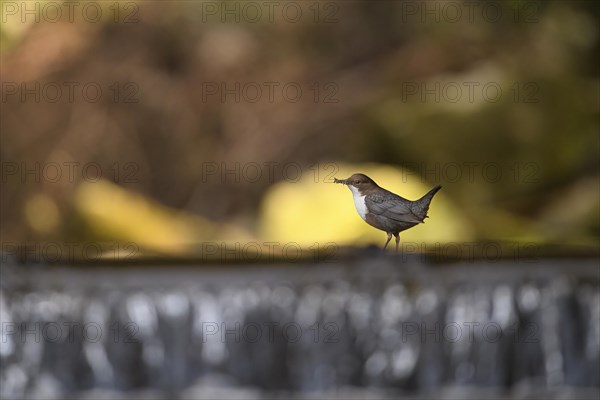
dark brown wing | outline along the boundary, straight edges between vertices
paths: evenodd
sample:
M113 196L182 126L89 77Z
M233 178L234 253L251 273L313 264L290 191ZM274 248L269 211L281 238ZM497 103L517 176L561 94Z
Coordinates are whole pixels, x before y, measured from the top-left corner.
M365 198L365 202L369 212L378 215L400 222L415 223L421 223L423 220L413 213L410 207L410 201L402 198L390 192L382 195L370 195Z

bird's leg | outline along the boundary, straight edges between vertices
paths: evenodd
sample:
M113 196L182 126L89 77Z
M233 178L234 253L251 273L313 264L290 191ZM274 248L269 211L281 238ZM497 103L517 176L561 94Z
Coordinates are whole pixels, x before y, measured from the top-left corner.
M399 233L394 233L396 245L396 252L398 252L398 250L400 239Z
M387 240L384 246L383 250L385 250L388 244L392 237L392 233L388 232L387 235Z

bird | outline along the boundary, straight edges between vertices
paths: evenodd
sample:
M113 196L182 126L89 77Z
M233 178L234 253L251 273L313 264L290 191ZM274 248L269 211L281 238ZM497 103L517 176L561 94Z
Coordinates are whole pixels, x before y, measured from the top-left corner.
M334 183L344 184L350 189L353 195L355 207L361 218L370 225L387 233L387 240L382 250L386 249L393 235L395 239L397 253L400 240L399 233L421 223L424 223L432 198L442 187L440 184L436 186L418 200L412 201L395 194L381 187L369 177L361 173L356 173L346 179L340 179L334 178Z

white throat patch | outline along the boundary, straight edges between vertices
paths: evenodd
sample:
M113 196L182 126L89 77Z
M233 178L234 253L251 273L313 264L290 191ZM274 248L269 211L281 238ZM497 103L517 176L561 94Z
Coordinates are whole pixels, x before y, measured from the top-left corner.
M365 201L365 195L361 195L358 189L352 185L348 185L348 186L352 192L355 206L356 210L363 220L366 220L367 209Z

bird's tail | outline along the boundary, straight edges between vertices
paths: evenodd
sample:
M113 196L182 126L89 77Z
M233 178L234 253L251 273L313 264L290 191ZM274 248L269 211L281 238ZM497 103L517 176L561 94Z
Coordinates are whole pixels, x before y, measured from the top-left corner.
M442 187L441 185L438 185L432 189L421 198L414 202L413 208L413 212L418 216L424 219L428 217L427 214L431 201L433 197Z

